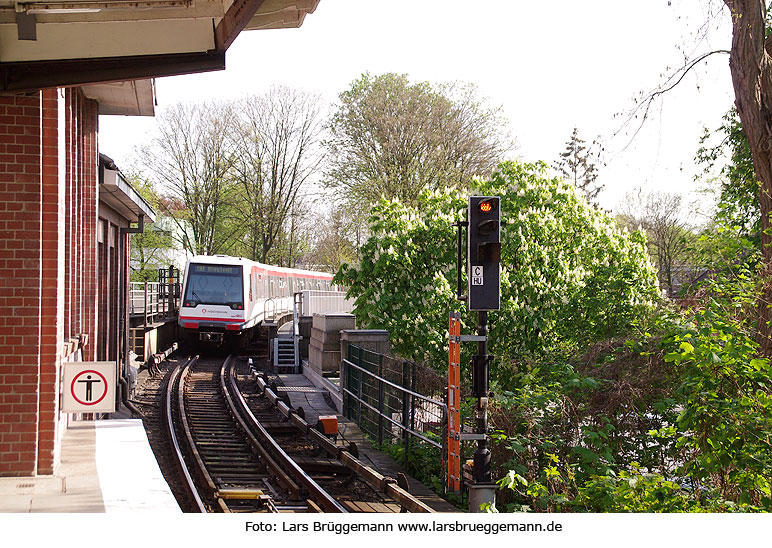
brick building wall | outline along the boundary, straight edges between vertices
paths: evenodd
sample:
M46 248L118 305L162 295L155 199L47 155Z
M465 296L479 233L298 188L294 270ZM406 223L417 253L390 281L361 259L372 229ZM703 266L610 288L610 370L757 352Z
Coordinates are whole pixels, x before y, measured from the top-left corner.
M36 473L37 463L38 413L41 364L40 353L41 269L41 220L42 212L40 162L40 94L29 96L0 97L0 475L28 475Z
M78 88L63 90L46 90L32 94L0 96L0 476L21 476L53 473L58 462L58 448L64 421L59 411L60 374L62 360L94 359L97 324L97 264L96 235L98 203L97 104L85 98Z

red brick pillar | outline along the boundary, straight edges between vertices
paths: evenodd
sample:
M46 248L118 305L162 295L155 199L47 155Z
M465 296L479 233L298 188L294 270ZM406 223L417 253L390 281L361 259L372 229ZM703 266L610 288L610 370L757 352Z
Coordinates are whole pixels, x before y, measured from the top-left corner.
M84 347L83 360L88 361L96 361L97 340L98 268L97 259L98 241L97 237L98 225L98 171L99 167L98 154L98 105L96 101L85 99L84 102L82 127L84 135L83 160L84 167L82 180L83 198L82 222L83 230L83 266L82 279L84 312L83 317L82 333L88 335L88 344Z
M40 274L42 285L41 338L40 357L41 371L40 382L38 461L37 468L38 474L53 474L58 460L57 427L59 423L59 380L62 348L61 343L64 339L64 285L65 179L60 158L64 148L64 96L62 90L46 90L41 93L41 114L40 157L42 190L42 231L41 235L42 267Z
M0 476L34 475L37 469L39 388L41 380L41 254L41 223L42 219L40 133L40 94L0 96Z

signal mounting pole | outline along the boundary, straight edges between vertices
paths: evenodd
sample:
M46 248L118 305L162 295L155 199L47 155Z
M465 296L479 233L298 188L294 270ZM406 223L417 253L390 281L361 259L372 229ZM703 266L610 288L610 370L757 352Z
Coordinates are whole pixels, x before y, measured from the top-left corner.
M491 453L488 447L488 433L487 410L490 395L488 377L489 363L493 357L488 352L488 310L500 310L500 256L501 252L500 233L500 197L480 196L470 196L468 202L467 222L455 223L458 227L458 262L457 266L458 282L458 299L467 301L468 310L478 312L477 336L459 335L457 330L453 333L454 314L451 314L451 332L449 381L452 377L453 361L457 363L460 357L458 342L478 342L478 352L472 359L472 391L477 400L475 407L475 433L456 433L460 440L477 441L473 462L473 482L469 484L469 504L471 512L480 512L482 505L494 505L496 486L491 477ZM467 296L461 296L461 228L464 224L468 227L467 236ZM450 401L454 401L452 397L457 389L452 382L449 386ZM452 439L448 446L453 447Z

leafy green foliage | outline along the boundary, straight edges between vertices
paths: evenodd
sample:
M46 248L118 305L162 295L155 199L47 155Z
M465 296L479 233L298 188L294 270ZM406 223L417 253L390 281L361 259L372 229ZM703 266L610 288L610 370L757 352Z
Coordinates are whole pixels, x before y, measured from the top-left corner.
M473 193L501 196L502 217L507 223L502 232L501 311L491 313L491 346L493 354L510 357L538 355L561 348L570 348L613 335L650 310L658 294L653 270L647 258L642 234L621 232L609 217L589 206L570 183L545 177L545 164L502 163L489 182L476 182ZM455 189L422 193L415 206L396 201L382 201L372 210L370 238L361 251L361 263L356 266L343 265L336 280L350 288L349 296L356 298L356 314L360 326L390 330L393 348L402 356L427 360L438 366L446 361L445 332L448 311L456 307L455 228L451 225L466 206L466 195ZM467 325L474 325L470 314Z
M442 456L441 450L429 444L413 438L407 450L408 458L407 473L414 477L420 482L437 492L442 492L443 484ZM403 440L392 444L385 443L378 446L379 450L386 452L396 463L403 465L405 461L405 446ZM426 431L426 436L436 442L440 441L438 435Z
M656 192L639 189L635 192L628 193L618 212L617 221L630 229L639 228L646 233L648 251L656 267L660 286L664 290L671 296L675 294L678 285L689 281L699 273L698 269L703 263L697 262L703 255L697 251L697 236L690 225L684 220L686 217L681 195L673 193Z
M701 145L697 152L696 161L704 166L704 174L709 174L718 169L719 182L716 223L737 228L742 237L752 237L757 247L760 241L760 215L759 194L760 184L756 176L751 153L747 138L744 132L736 109L732 108L723 118L723 124L714 132L720 141L712 146L708 143L714 135L706 128L700 140Z
M698 482L711 484L725 497L740 503L772 508L771 488L772 466L772 368L768 359L758 357L758 346L754 340L752 331L739 319L755 308L756 279L750 272L741 270L734 278L710 280L709 287L711 293L703 308L695 312L692 321L675 331L665 342L672 349L663 358L681 369L681 382L676 393L680 396L682 409L677 420L676 445L682 450L684 459L679 472Z
M769 361L758 356L759 348L754 341L754 312L761 281L751 266L736 266L729 276L716 276L707 280L696 300L701 304L688 313L664 309L642 329L623 342L612 342L580 359L527 364L496 400L491 421L501 430L495 449L501 460L509 458L500 474L502 486L507 488L505 500L510 509L635 512L768 511L772 508L770 493L772 473L772 372Z
M692 492L682 488L678 483L666 480L663 476L643 471L637 463L631 463L631 470L622 470L618 475L593 476L579 488L575 504L577 508L595 512L698 512L720 510L721 506L703 506Z
M336 190L342 201L348 204L374 203L382 197L411 203L422 190L437 190L449 184L467 185L475 176L487 176L510 145L499 110L487 107L474 86L451 84L434 85L427 82L411 83L406 75L390 73L375 76L365 73L339 96L340 102L329 123L330 137L326 144L330 155L325 183Z
M158 281L158 266L168 267L168 251L174 247L174 243L171 233L161 227L162 223L146 223L142 233L130 235L131 259L131 281L137 282ZM131 181L133 186L148 203L158 212L160 203L160 199L149 181L136 176Z

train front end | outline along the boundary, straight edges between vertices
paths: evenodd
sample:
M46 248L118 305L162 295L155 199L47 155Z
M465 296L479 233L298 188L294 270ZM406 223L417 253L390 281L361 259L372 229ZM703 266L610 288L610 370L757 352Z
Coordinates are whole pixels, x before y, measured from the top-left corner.
M191 259L187 266L178 323L182 329L184 339L188 341L219 345L229 338L235 338L241 335L246 322L245 284L244 265L232 258L199 256Z

